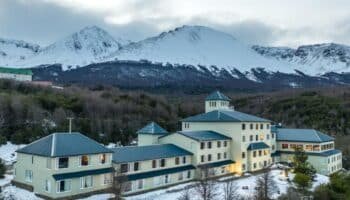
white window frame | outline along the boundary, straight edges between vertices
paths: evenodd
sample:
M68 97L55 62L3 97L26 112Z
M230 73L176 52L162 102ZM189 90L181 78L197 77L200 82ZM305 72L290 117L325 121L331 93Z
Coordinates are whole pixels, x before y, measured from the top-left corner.
M72 182L72 179L63 179L65 180L56 181L56 192L58 193L62 193L71 192L72 188L72 184L71 186ZM68 180L70 185L69 190L63 191L59 191L60 187L60 182L63 181L67 181L68 183Z
M91 166L91 160L92 160L90 155L83 155L79 156L79 167L86 167ZM81 161L82 163L82 158L83 156L87 156L88 158L88 165L82 165Z
M45 186L44 184L44 191L48 193L52 192L51 191L51 181L47 179L44 181Z
M93 176L89 175L90 176L85 176L80 178L80 189L88 189L93 187ZM88 178L91 179L91 185L90 185L86 187L83 186L87 183Z
M112 184L113 180L112 174L102 174L102 185L105 185Z
M68 157L57 157L56 160L56 170L63 169L68 169L70 164L70 158ZM59 168L59 159L61 158L68 158L68 166L64 168Z
M25 181L28 182L33 182L33 171L31 170L25 170Z

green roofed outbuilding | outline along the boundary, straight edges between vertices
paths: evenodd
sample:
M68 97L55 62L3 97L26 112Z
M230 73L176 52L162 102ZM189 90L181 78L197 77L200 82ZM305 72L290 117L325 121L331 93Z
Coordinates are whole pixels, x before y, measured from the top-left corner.
M33 72L29 69L19 68L12 68L0 67L0 78L5 79L10 79L20 81L32 81Z

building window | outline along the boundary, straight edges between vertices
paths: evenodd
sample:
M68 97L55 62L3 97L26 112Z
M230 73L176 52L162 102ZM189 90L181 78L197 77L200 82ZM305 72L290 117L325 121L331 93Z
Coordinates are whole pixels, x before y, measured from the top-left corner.
M165 184L169 183L170 177L170 175L165 175L164 180Z
M259 128L259 124L256 124L255 127L256 130L260 129Z
M144 183L143 179L139 180L137 182L137 189L139 189L139 190L143 188L143 181Z
M224 141L224 147L227 147L227 141Z
M256 157L256 151L253 151L253 157Z
M211 158L211 154L208 154L208 161L211 161L212 157Z
M255 138L256 140L257 142L259 138L259 137L257 134Z
M260 128L262 131L263 127L263 124L260 124Z
M179 173L178 174L178 181L184 180L183 179L183 173L181 172Z
M179 165L179 161L180 163L179 158L180 157L176 157L175 160L175 165Z
M89 164L89 156L85 155L84 155L80 157L80 162L81 160L80 165L83 166L88 166Z
M266 129L270 129L270 124L266 124Z
M245 142L245 136L242 136L242 142Z
M58 181L57 184L57 192L66 192L71 190L71 180L61 180L63 181Z
M305 145L305 150L308 151L312 151L312 145Z
M253 124L250 124L250 128L252 131L253 127Z
M182 163L185 164L186 162L186 156L183 156L182 159Z
M165 159L161 159L160 163L161 161L160 167L165 167L166 163Z
M201 149L204 149L205 147L205 143L203 142L202 141L200 147L201 145Z
M282 149L288 149L288 144L282 144Z
M205 158L204 155L201 155L201 162L205 162Z
M255 170L256 166L256 163L253 163L253 167Z
M243 123L242 126L242 130L245 130L246 128L246 124Z
M295 144L291 144L289 145L291 149L296 149L297 147L297 145ZM311 148L312 148L312 147L311 146Z
M50 192L51 190L51 182L49 180L45 180L45 190L46 192Z
M245 171L246 169L246 165L244 164L242 164L242 171Z
M268 140L270 139L270 135L268 133L266 136L267 141Z
M51 158L47 158L46 161L46 167L47 169L51 169Z
M134 162L134 171L138 171L139 169L139 162Z
M223 158L226 159L227 157L227 153L225 151L223 154Z
M30 182L32 182L33 176L33 174L32 170L25 170L25 181Z
M320 151L320 145L313 145L313 151Z
M110 174L103 174L103 185L111 184L113 179L112 180L112 175Z
M92 176L84 176L86 177L82 177L80 178L81 184L81 189L89 188L92 187L93 183L93 179Z
M218 153L217 156L217 160L220 160L221 158L221 153Z
M217 148L220 148L221 146L221 141L217 141Z
M100 157L100 162L101 164L105 164L106 162L106 154L101 154Z
M245 152L242 152L242 159L246 158L245 157Z
M272 145L272 150L275 150L275 145Z
M253 135L250 135L250 141L253 141Z
M34 156L31 156L31 163L34 164Z
M187 171L187 177L188 179L191 178L191 171Z
M271 133L271 137L274 138L274 133Z
M69 158L67 157L60 157L62 158L58 158L58 168L61 168L59 169L64 168L68 168L69 160Z
M157 161L156 160L152 160L152 168L156 168L157 166Z
M264 140L264 135L262 134L260 134L260 139L261 141Z
M262 157L262 151L260 150L258 152L260 157L261 155Z
M126 163L120 165L121 173L127 173L129 170L129 165Z
M208 149L211 149L212 146L212 142L208 142L207 146L208 144Z
M264 154L265 156L268 155L268 150L264 150Z
M125 186L121 189L125 192L128 192L132 190L132 182L131 181L127 181L124 185Z

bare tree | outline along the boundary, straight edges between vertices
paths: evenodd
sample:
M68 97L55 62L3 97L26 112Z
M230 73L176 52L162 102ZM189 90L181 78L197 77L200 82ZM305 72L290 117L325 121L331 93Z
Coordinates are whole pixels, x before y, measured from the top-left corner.
M189 188L185 188L185 189L182 193L180 197L179 196L177 200L191 200L192 198L191 193Z
M217 185L215 180L209 177L209 172L210 174L209 168L205 167L202 167L201 170L202 176L198 182L195 187L195 189L199 195L202 200L213 200L218 195L217 190Z
M240 198L240 196L238 192L236 191L238 191L238 187L236 183L235 183L233 179L229 180L223 183L224 196L224 200L235 200Z
M258 200L268 200L272 199L272 195L276 192L276 184L274 180L270 170L268 169L266 169L266 170L261 176L257 177L256 182L256 188L255 199Z
M126 175L122 173L121 174L119 169L117 173L116 171L116 176L113 176L112 192L113 192L115 196L115 200L121 200L123 199L122 196L123 193L129 185L131 183L128 180Z

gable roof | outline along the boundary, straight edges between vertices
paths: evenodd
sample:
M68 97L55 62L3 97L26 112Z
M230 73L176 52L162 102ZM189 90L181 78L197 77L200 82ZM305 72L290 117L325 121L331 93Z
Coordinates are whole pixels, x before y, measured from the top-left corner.
M279 141L286 141L305 142L318 143L325 142L334 141L334 138L316 130L312 129L298 129L282 128L278 128L275 130L276 134L276 140Z
M129 146L113 148L113 162L116 163L134 162L137 161L149 160L165 158L181 156L189 155L193 155L194 154L190 152L175 145L171 144L160 144L162 145L158 145L136 146Z
M205 141L222 140L231 140L231 138L229 137L214 131L206 130L202 130L198 131L179 131L172 134L180 134L191 139L198 141ZM166 137L167 135L163 136L161 137Z
M36 155L48 157L54 157L71 156L91 154L108 153L112 153L114 152L94 140L91 139L80 133L54 133L47 136L38 140L37 140L30 144L16 151L16 152Z
M137 131L137 134L144 134L159 135L163 135L169 133L166 130L161 127L156 123L154 122L152 122L150 123L141 129Z
M264 149L269 148L269 147L266 143L262 142L257 142L255 143L250 143L248 147L247 146L247 150L251 150Z
M216 110L209 112L200 114L183 119L182 122L270 122L270 120L269 120L252 115L232 110Z
M230 101L230 97L229 99L226 95L223 94L219 91L215 91L213 92L207 96L205 100L207 101L212 100L219 100L226 101Z
M29 75L33 75L32 71L30 69L18 68L10 68L0 67L0 73L5 73L16 74Z

